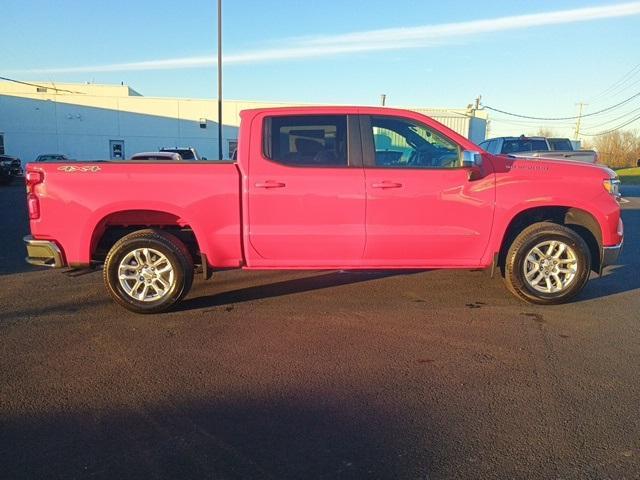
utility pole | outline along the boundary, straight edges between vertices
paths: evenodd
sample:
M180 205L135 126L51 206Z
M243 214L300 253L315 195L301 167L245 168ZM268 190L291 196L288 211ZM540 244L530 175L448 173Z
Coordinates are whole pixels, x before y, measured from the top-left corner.
M575 138L576 140L580 140L580 135L581 119L583 111L583 107L589 105L583 102L580 102L576 104L579 108L579 111L576 123L575 132Z
M223 160L222 134L223 136L222 103L222 0L218 0L218 10L217 14L218 28L217 72L218 82L218 159Z
M476 113L480 108L480 105L482 97L481 95L478 95L473 103L467 105L467 114L475 117Z
M476 111L480 109L480 104L482 97L483 96L479 95L478 96L475 101L475 109Z

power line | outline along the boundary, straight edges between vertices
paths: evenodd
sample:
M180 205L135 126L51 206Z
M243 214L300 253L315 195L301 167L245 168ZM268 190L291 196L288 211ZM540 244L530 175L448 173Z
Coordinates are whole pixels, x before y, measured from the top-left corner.
M500 123L511 125L529 127L537 127L560 128L572 128L576 126L573 122L553 123L538 122L532 121L510 119L499 117L493 116L489 118L490 121L494 121Z
M619 94L630 90L635 89L636 85L640 85L640 78L634 82L630 84L625 85L623 88L619 89L614 93L612 93L612 97L613 96L619 95Z
M597 133L593 134L588 134L582 133L583 136L589 136L591 137L607 135L607 134L612 133L625 127L633 123L638 120L640 120L640 114L632 119L618 126L607 131Z
M605 121L596 125L589 126L585 127L584 128L588 130L591 130L602 127L602 126L619 121L634 114L638 112L640 112L640 107L638 107L619 116Z
M85 92L71 91L73 90L61 89L53 86L47 85L43 85L26 82L18 80L0 76L0 80L31 86L63 92L78 94L82 94Z
M623 94L627 94L627 92L636 90L636 86L640 84L640 78L632 83L627 83L626 85L622 85L613 91L608 94L606 98L602 98L595 101L596 104L601 103L605 101L610 101L610 99ZM631 80L633 79L628 79Z
M594 102L610 92L615 90L621 86L638 73L640 73L640 64L638 64L625 74L617 81L615 82L599 94L594 97L590 102ZM619 89L618 93L621 91Z
M590 113L578 116L564 117L537 117L509 112L489 106L483 104L483 108L507 115L522 118L535 120L552 121L577 120L581 118L594 116L612 110L621 106L640 96L640 91L630 97L612 106Z

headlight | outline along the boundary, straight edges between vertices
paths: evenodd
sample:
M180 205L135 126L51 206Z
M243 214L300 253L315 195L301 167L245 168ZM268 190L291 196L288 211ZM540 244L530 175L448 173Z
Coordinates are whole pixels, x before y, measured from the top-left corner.
M618 178L610 178L605 180L604 179L603 185L606 191L612 195L616 197L619 197L620 195L619 191L620 181Z
M3 166L7 167L12 165L12 161L8 160L4 160L6 161L1 161L0 164Z

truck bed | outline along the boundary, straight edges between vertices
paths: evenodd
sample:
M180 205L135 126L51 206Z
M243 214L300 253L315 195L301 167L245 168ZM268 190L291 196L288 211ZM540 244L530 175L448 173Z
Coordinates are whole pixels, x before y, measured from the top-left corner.
M242 258L240 216L240 179L238 167L234 162L163 162L99 161L94 162L38 163L30 164L27 170L43 173L44 181L34 187L39 197L40 218L31 220L31 233L36 238L58 240L65 247L64 254L67 263L73 265L88 265L96 237L110 227L151 224L162 214L163 219L183 228L191 228L198 239L202 252L219 266L238 266ZM197 225L207 225L211 231L199 231ZM216 239L215 250L210 243L214 234ZM122 213L136 209L136 215Z

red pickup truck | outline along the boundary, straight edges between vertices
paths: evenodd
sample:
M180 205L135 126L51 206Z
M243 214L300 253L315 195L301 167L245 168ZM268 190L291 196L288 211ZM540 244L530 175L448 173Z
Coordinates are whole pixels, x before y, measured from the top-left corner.
M508 288L521 299L538 304L563 303L581 291L592 270L598 272L616 260L624 239L617 194L618 181L613 170L579 162L532 159L489 154L445 126L416 112L384 108L360 107L296 107L242 111L237 161L186 162L110 161L28 164L27 185L31 235L25 238L29 262L36 265L82 267L102 265L106 289L119 304L137 313L166 311L188 293L196 267L208 278L212 271L229 268L262 269L363 269L490 268L502 272Z

